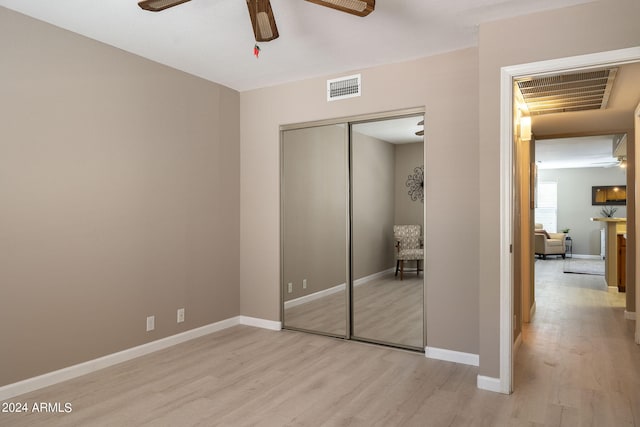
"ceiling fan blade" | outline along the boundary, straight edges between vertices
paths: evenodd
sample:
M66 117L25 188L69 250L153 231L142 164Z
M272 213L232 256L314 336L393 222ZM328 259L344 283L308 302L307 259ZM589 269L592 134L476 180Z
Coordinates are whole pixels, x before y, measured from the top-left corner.
M139 7L145 10L156 12L190 1L191 0L143 0L138 3Z
M279 37L279 35L270 2L269 0L246 0L249 13L256 41L261 42L267 42Z
M366 16L375 9L375 0L305 0L307 1L316 4L328 7L348 13L363 17Z

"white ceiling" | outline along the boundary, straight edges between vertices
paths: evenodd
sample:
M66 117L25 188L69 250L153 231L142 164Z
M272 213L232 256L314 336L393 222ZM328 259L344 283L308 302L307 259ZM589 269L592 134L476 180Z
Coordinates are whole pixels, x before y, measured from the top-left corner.
M371 121L372 122L358 123L353 125L353 131L376 138L394 144L403 144L414 143L423 141L423 136L418 136L414 133L425 128L423 125L417 125L419 121L423 120L423 116L415 116L410 117Z
M378 65L408 60L477 45L477 25L490 21L589 2L594 0L377 0L375 11L364 19L300 0L270 0L281 38L260 44L262 51L258 60L253 55L254 40L245 0L195 0L158 13L143 11L137 5L137 0L0 0L0 5L186 72L241 91L330 74L337 74Z
M604 135L602 136L594 136L567 138L539 140L535 141L535 158L539 169L577 168L592 167L615 167L618 163L618 159L613 156L613 141L614 135Z

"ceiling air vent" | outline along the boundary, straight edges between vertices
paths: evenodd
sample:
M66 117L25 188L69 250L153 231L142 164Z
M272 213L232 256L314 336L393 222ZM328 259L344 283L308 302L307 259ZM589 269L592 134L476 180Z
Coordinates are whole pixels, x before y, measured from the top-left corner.
M332 101L360 96L361 94L361 74L348 76L335 79L327 80L327 101Z
M517 83L530 114L535 115L601 109L606 108L617 70L617 68L609 69L591 70L572 73L521 79Z

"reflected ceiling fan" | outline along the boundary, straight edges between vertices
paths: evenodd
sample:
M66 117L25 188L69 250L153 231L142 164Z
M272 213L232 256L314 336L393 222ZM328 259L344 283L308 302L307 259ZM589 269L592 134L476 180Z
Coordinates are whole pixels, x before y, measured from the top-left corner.
M278 38L279 36L273 12L271 7L270 0L246 0L256 42L267 42ZM305 0L312 3L328 7L344 12L359 16L366 16L374 10L375 6L375 0ZM186 2L191 0L144 0L137 3L142 9L155 12L161 11Z
M623 168L623 169L627 167L627 163L626 156L619 156L616 158L611 159L613 160L608 161L596 162L592 163L593 167L601 167L605 168L618 167Z

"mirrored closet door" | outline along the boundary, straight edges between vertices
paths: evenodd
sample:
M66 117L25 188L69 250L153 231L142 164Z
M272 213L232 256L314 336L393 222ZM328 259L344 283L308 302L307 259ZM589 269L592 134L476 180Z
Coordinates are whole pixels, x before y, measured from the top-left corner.
M416 134L422 115L400 118L377 120L351 124L351 195L352 257L351 268L353 289L352 294L352 337L358 339L419 349L423 349L423 287L424 250L423 245L424 216L423 181L423 137Z
M281 154L281 200L282 240L281 245L282 267L283 327L305 330L343 337L347 337L347 302L346 285L348 276L347 263L347 215L348 211L347 186L347 126L343 124L335 124L282 131Z
M281 250L282 320L285 328L300 330L424 351L424 285L423 280L424 258L423 240L424 230L424 203L422 111L390 117L381 116L346 119L342 122L318 125L310 124L288 127L281 132Z

